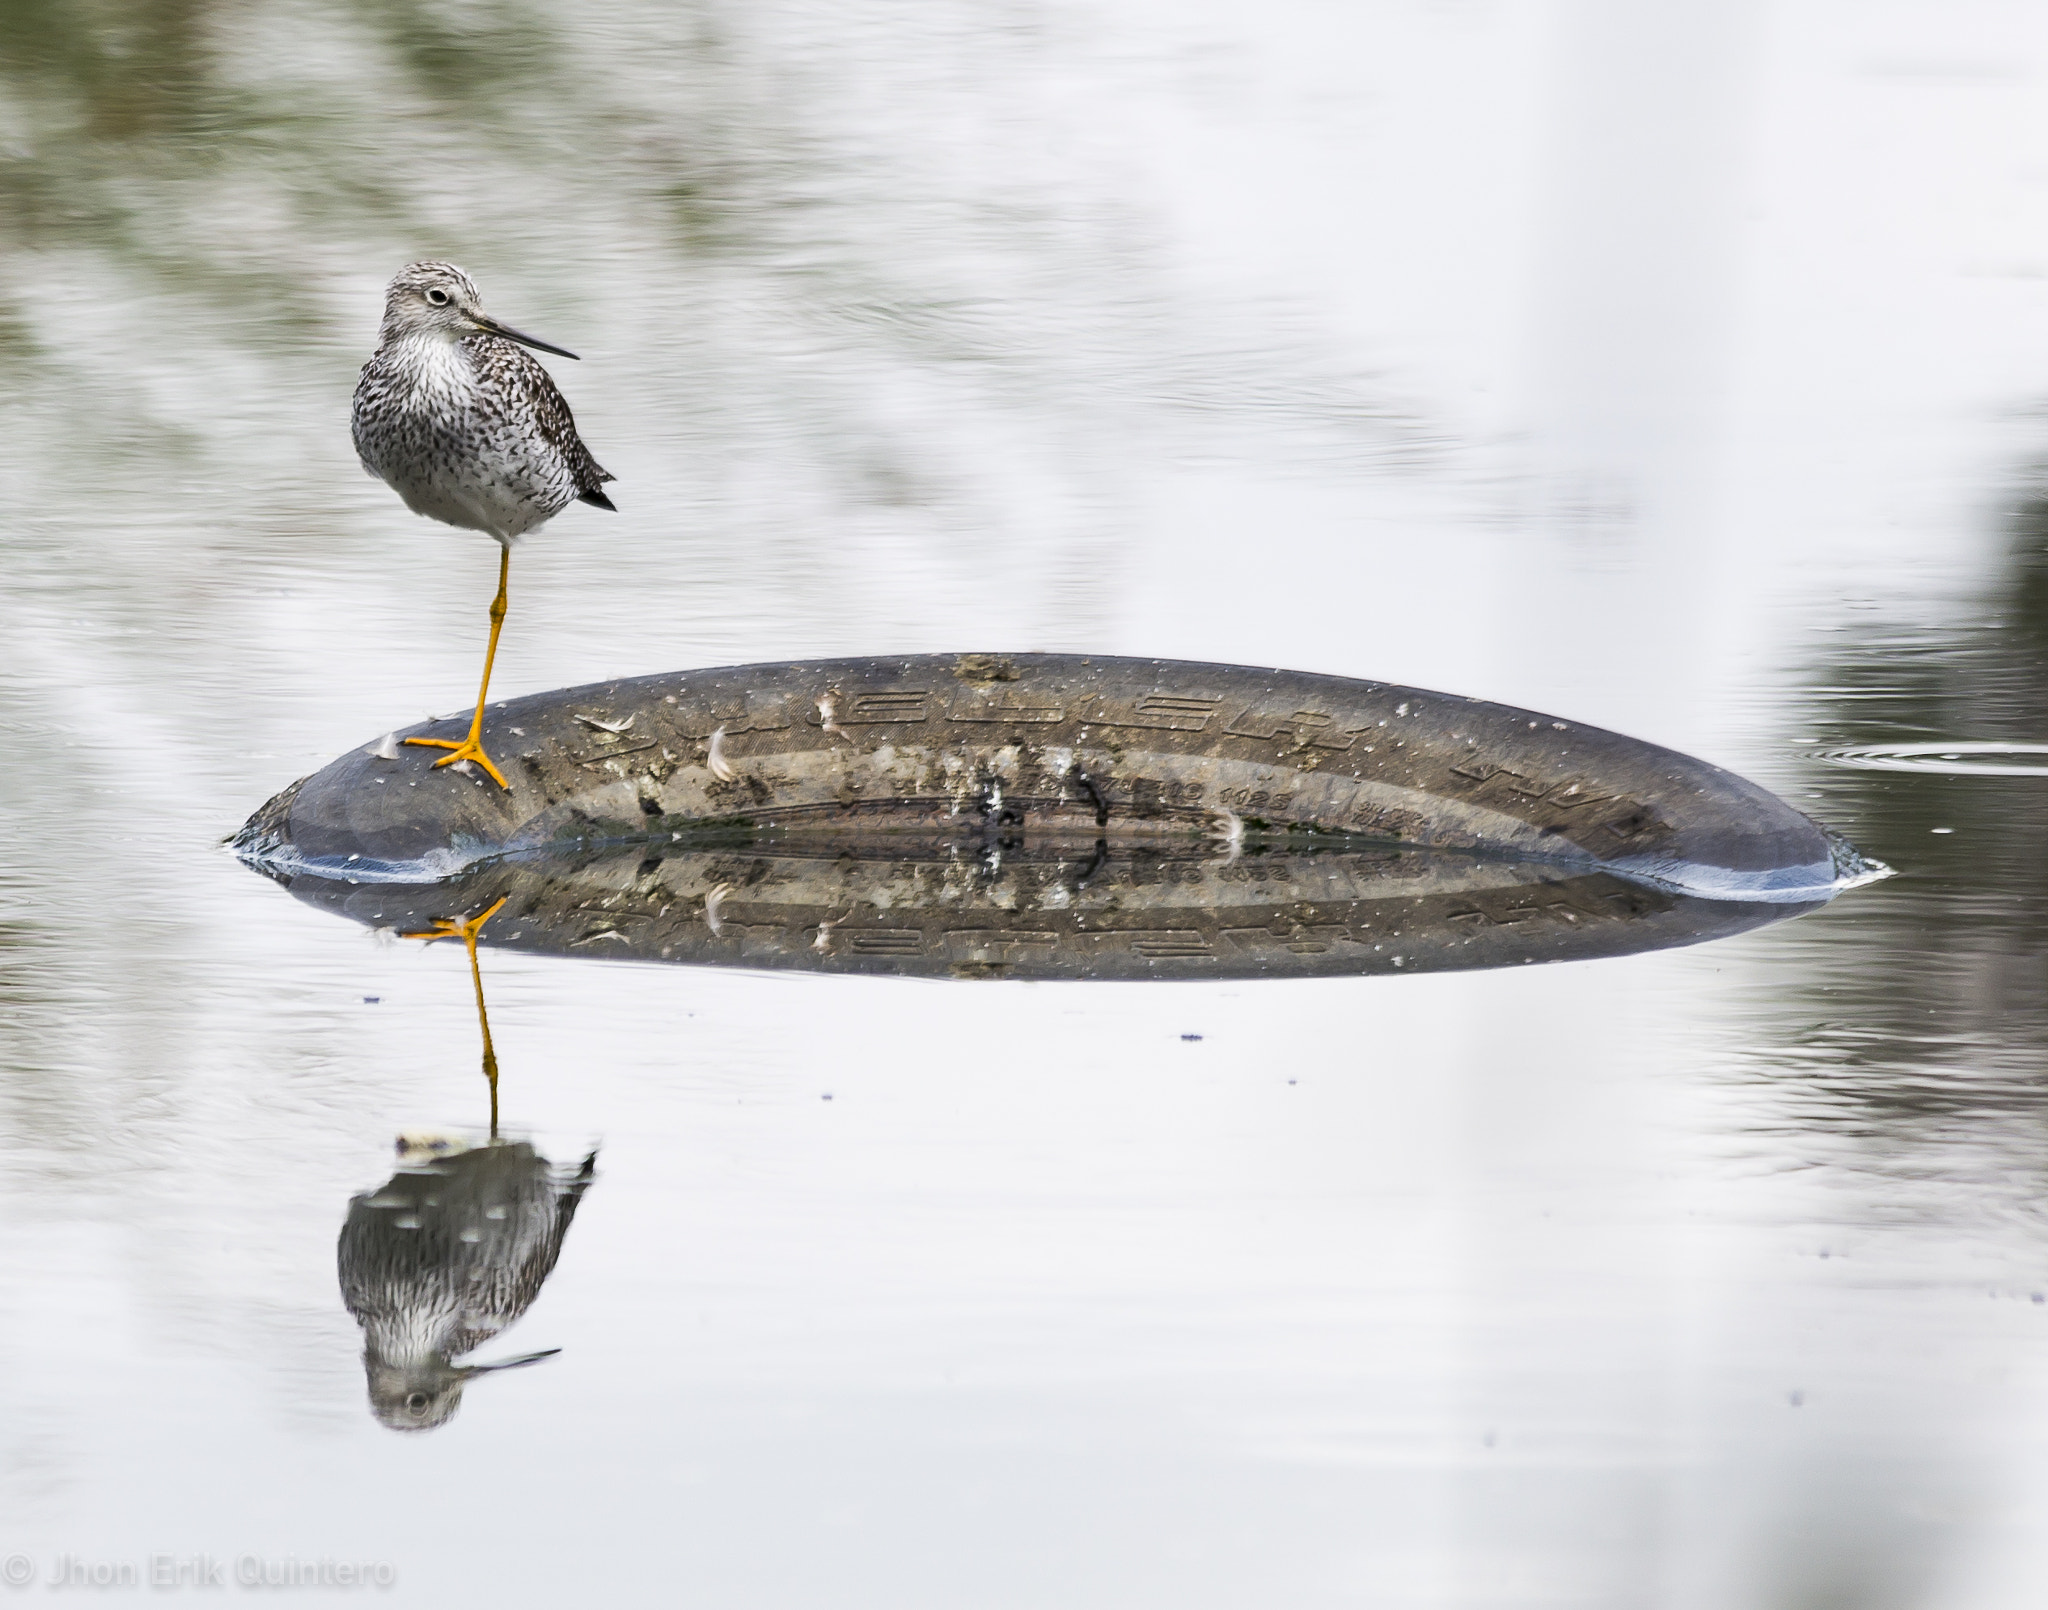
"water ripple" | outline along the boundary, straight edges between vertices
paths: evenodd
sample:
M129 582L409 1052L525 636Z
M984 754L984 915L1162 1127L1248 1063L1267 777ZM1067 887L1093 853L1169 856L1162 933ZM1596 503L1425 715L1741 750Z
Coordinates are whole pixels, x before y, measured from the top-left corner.
M1958 776L2048 776L2048 744L2000 742L1950 742L1870 746L1825 752L1819 757L1832 764L1865 769L1920 772Z

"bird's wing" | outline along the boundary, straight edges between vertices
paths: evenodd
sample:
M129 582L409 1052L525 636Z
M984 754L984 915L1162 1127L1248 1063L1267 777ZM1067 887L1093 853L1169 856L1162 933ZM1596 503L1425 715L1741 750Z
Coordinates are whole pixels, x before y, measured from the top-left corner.
M554 1267L582 1196L595 1179L595 1164L597 1153L592 1151L571 1176L557 1173L551 1184L554 1193L553 1218L545 1232L533 1241L519 1267L515 1283L521 1294L516 1312L523 1315Z
M577 431L570 407L545 368L523 348L513 344L494 340L492 358L516 363L533 407L536 426L543 439L560 454L569 470L579 498L609 508L613 506L600 488L615 477L598 465Z

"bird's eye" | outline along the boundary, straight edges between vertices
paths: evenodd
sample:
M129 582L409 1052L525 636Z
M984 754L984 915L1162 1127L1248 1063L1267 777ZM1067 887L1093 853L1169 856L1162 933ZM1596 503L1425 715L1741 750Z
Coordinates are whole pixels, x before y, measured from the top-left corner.
M430 1401L427 1394L420 1392L413 1392L407 1396L405 1403L408 1410L416 1414L423 1412L427 1407Z
M428 300L435 305L446 305L450 299L446 292L437 288L432 288L425 293Z

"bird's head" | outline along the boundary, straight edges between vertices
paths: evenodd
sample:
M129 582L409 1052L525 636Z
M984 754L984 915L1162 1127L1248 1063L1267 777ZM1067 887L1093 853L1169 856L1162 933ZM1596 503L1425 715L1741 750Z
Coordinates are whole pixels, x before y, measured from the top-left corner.
M372 1415L386 1427L400 1431L423 1431L435 1429L451 1420L460 1407L464 1388L471 1378L534 1364L555 1355L560 1349L551 1349L505 1360L476 1365L457 1365L439 1357L405 1366L366 1359Z
M434 335L452 343L482 332L572 359L578 355L502 324L484 312L479 291L467 274L454 264L438 261L421 261L404 267L388 285L381 335L384 341Z

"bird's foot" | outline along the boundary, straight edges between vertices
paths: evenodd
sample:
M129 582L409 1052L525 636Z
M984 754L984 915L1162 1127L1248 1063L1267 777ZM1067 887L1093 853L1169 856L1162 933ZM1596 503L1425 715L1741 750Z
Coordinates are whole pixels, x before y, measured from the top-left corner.
M467 760L476 763L502 788L509 788L509 784L485 752L476 733L472 732L468 737L460 741L412 737L402 740L407 745L444 748L452 752L433 763L436 769Z
M456 938L472 949L483 926L507 901L508 897L503 897L475 917L467 919L442 917L432 919L433 927L427 930L401 933L399 938L422 940L430 942L444 938Z

